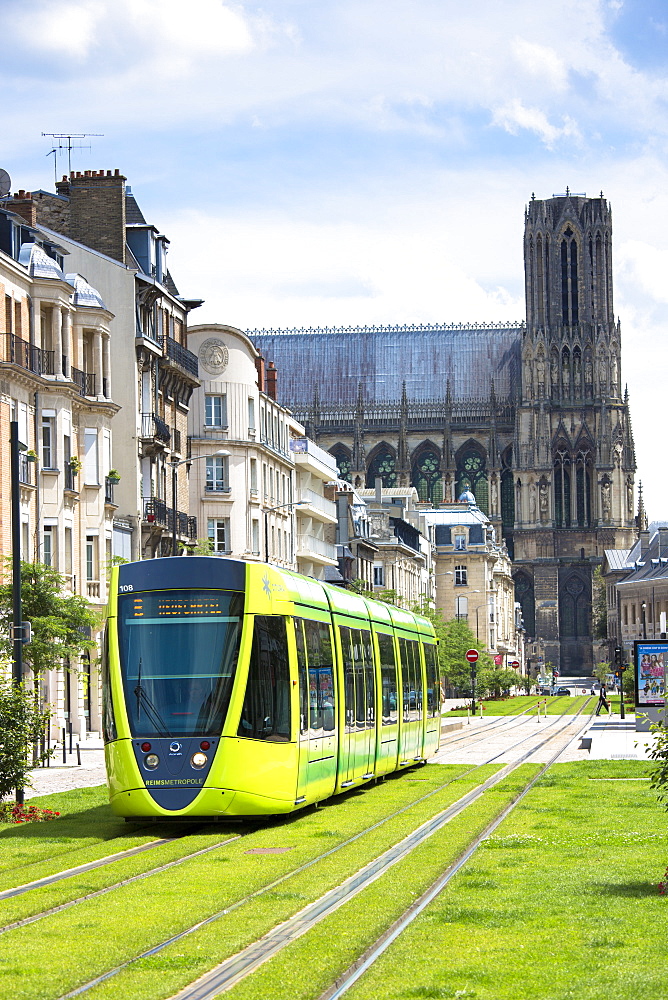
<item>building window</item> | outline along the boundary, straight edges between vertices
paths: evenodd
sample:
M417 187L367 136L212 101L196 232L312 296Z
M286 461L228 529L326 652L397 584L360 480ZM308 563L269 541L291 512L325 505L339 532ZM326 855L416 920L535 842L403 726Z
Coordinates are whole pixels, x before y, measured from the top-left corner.
M260 555L260 545L259 522L257 519L252 519L252 554L256 556Z
M84 435L84 479L85 485L99 485L98 435L96 430L92 428L86 428Z
M443 498L442 478L439 469L439 455L434 451L424 451L413 467L412 485L417 489L419 498L421 501L435 504L441 502Z
M251 457L250 462L250 490L253 495L257 494L258 490L257 459Z
M97 579L95 571L95 536L86 536L86 580L90 582Z
M205 426L208 427L222 428L227 426L226 407L226 398L224 394L218 395L205 395Z
M73 563L73 529L67 525L64 530L64 537L65 551L64 555L65 559L65 575L69 582L72 583Z
M212 545L212 551L219 553L228 553L231 551L230 546L230 523L229 518L208 518L208 538Z
M42 416L42 467L49 469L56 468L55 429L55 416Z
M43 560L44 565L56 569L56 564L55 562L56 558L55 546L56 538L54 526L45 526L43 530Z
M254 435L256 430L255 417L255 402L254 398L250 397L248 399L248 427L249 435Z
M455 585L460 585L462 586L467 585L467 569L466 565L456 565L455 568Z
M468 597L458 596L455 600L455 615L457 620L467 620L468 616Z
M395 469L395 459L389 450L380 449L376 454L369 466L367 474L367 488L374 488L376 478L381 478L383 487L390 488L397 486L397 477Z
M228 461L227 456L211 456L206 459L206 480L205 489L209 492L219 492L228 490Z
M373 568L373 580L374 586L385 586L385 581L384 566L380 565L375 565Z
M461 551L466 550L466 534L456 534L454 537L454 544L455 550Z

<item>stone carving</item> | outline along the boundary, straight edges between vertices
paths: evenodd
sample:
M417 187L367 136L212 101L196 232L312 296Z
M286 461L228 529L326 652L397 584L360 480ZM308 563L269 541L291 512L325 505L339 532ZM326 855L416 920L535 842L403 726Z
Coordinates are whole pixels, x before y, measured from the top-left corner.
M539 488L539 501L540 519L541 523L546 523L548 516L549 504L548 491L548 487L546 482L541 482Z
M224 342L216 338L208 338L200 347L198 357L200 365L209 373L215 375L223 374L228 364L229 358L229 352L227 347Z
M604 482L601 487L601 500L602 516L604 520L609 520L611 516L611 484L608 482Z

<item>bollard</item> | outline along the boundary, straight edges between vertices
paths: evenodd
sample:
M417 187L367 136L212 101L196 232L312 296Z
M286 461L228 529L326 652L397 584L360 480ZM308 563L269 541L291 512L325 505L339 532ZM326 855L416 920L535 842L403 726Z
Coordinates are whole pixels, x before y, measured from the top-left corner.
M73 727L71 722L68 723L69 737L69 754L71 755L73 752Z
M470 725L470 710L467 706L467 725Z
M77 741L76 747L77 761L77 765L81 766L81 758L80 745Z
M51 747L50 738L50 725L47 721L46 733L47 747L47 751L49 751L46 762L46 766L50 768L50 762L51 756L50 751Z
M63 726L62 733L62 754L63 764L67 763L66 762L66 731Z
M480 716L481 721L483 717L483 706L481 702L479 708Z

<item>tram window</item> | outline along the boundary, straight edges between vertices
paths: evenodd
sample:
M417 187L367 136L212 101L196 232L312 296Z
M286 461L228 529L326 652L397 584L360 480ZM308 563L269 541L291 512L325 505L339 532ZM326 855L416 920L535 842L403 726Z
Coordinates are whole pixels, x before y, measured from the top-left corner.
M404 721L415 721L422 718L422 685L418 646L415 640L400 639L401 656L403 668L402 674L403 678L403 713Z
M304 625L303 619L294 619L295 636L297 651L297 657L299 688L300 718L300 734L304 735L308 732L309 726L309 689L307 671L306 653L303 629Z
M341 643L344 674L345 723L346 732L353 732L355 727L355 687L354 666L352 648L352 630L346 627L339 627L339 632Z
M381 666L382 700L382 725L389 725L397 722L398 717L397 706L398 702L397 693L397 675L394 644L392 635L379 633L378 638Z
M438 672L438 665L437 646L429 644L423 644L423 648L425 656L427 687L427 716L431 718L440 715L440 686Z
M312 709L310 726L317 736L335 729L335 698L330 627L324 623L305 620L304 625L308 659L310 696Z
M272 741L286 741L290 739L290 691L286 623L285 618L278 616L256 616L255 620L247 686L238 731L239 736Z
M368 631L362 631L361 635L363 644L364 660L365 685L366 701L366 724L367 728L373 728L375 725L375 670L373 660L373 649L371 641L371 633Z
M102 713L103 739L105 743L111 742L117 738L117 733L113 709L110 675L109 674L109 625L104 632L102 651L101 669L102 683Z
M353 641L352 645L354 666L355 680L356 710L356 721L358 729L366 728L366 716L367 710L365 694L365 668L363 650L362 633L356 629L352 631Z

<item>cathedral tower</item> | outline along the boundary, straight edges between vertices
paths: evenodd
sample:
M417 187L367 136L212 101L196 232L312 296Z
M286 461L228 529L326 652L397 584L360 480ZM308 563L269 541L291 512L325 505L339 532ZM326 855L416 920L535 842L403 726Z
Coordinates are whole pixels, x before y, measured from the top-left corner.
M533 197L525 213L524 255L527 321L523 336L521 394L515 413L515 521L513 533L517 597L522 604L527 635L535 637L545 658L567 675L589 673L593 665L592 630L592 574L607 548L630 546L633 537L635 457L627 401L622 394L620 375L620 329L613 312L611 209L605 200L567 192L542 202Z

